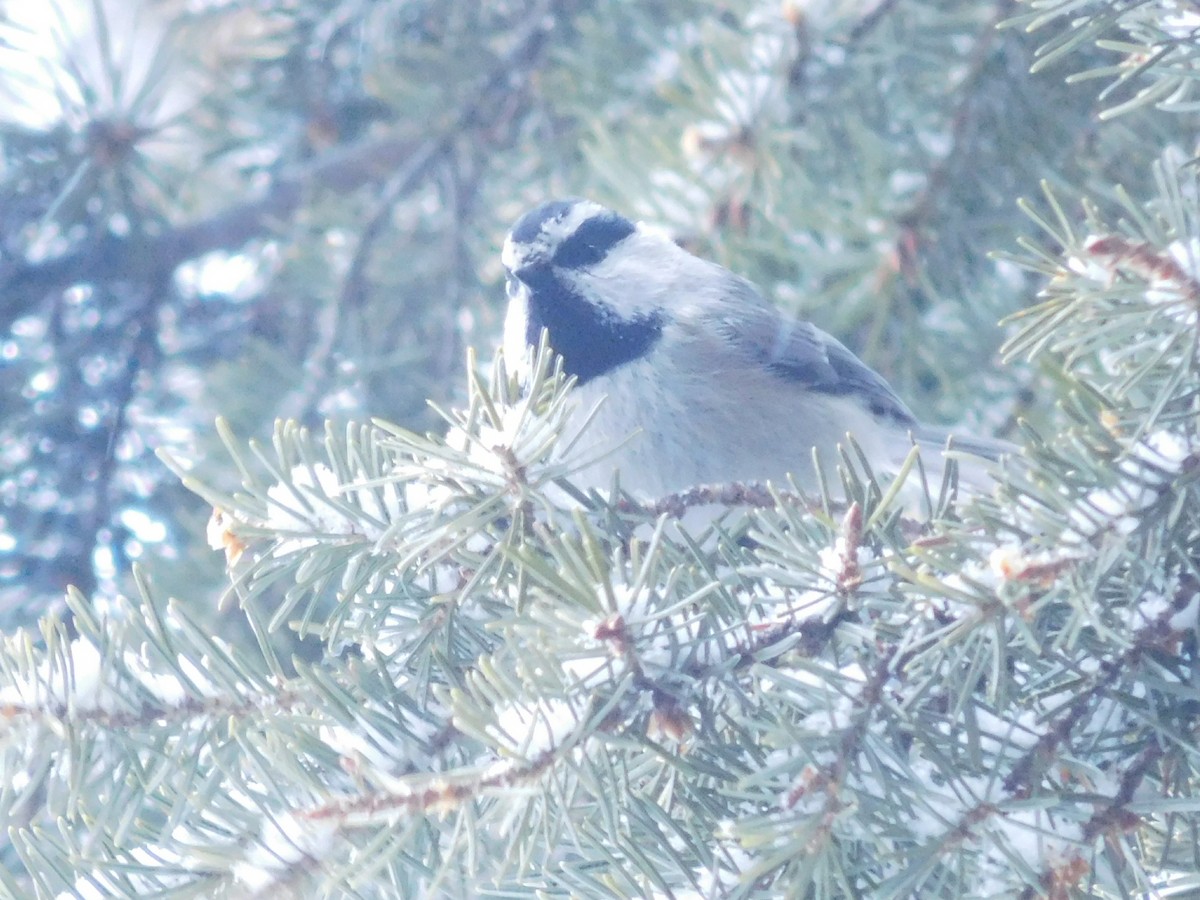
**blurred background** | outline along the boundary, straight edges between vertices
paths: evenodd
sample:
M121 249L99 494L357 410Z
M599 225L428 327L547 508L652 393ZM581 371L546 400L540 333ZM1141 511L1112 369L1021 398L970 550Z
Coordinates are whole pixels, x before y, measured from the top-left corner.
M755 280L781 306L830 330L888 378L922 418L1010 436L1020 415L1052 428L1055 412L1037 398L1042 373L999 361L1000 319L1030 303L1039 282L1004 257L1039 229L1017 200L1045 207L1041 185L1115 200L1119 183L1138 190L1162 146L1193 150L1187 117L1153 117L1136 109L1100 128L1095 83L1068 85L1064 76L1092 65L1136 66L1138 60L1076 45L1067 71L1048 58L1030 75L1043 35L1000 25L1030 12L1018 2L846 0L707 2L464 0L21 0L0 5L0 629L30 622L76 584L99 606L130 587L130 563L145 565L163 593L212 604L227 584L223 557L203 540L209 512L153 455L166 448L211 483L235 490L239 476L217 440L214 417L225 416L240 436L268 439L279 416L315 427L378 416L418 430L440 427L426 400L449 406L465 394L467 347L486 365L497 346L504 301L498 251L508 225L528 207L557 195L584 195L670 229L684 245ZM1108 110L1121 102L1121 80L1102 99Z

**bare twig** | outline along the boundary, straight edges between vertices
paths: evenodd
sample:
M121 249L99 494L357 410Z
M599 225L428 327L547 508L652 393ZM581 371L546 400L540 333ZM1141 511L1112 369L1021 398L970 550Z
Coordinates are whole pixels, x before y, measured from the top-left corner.
M899 249L902 261L915 255L921 229L934 210L942 193L949 185L949 179L954 167L970 149L966 140L968 129L972 122L979 87L983 78L992 49L997 39L999 25L1013 15L1017 0L998 0L994 14L978 37L969 58L967 74L961 83L962 96L951 116L950 150L930 171L924 188L906 213L899 217L900 224L904 226Z
M864 39L875 29L898 4L898 0L881 0L863 16L850 32L847 43L852 44Z

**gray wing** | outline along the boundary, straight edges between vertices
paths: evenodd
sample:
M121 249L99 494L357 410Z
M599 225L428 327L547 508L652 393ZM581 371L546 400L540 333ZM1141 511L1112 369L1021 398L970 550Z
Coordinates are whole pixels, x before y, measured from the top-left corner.
M754 362L783 379L815 391L832 395L854 397L876 416L887 418L902 426L915 426L917 422L913 414L882 377L860 360L843 344L810 323L787 318L767 303L750 283L738 279L736 320L726 320L725 337Z

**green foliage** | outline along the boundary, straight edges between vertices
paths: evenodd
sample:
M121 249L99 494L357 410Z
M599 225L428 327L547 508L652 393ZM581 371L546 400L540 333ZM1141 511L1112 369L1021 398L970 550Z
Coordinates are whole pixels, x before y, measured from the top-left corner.
M72 890L72 871L86 871L103 893L177 887L223 893L234 889L413 893L541 890L592 895L773 893L803 883L819 894L996 896L1033 884L1094 882L1104 893L1145 891L1192 866L1180 848L1195 810L1195 697L1181 647L1195 644L1196 460L1165 439L1100 447L1094 418L1019 466L1005 494L957 518L921 523L882 505L878 488L846 471L842 490L855 500L810 508L793 495L761 493L740 525L723 516L698 533L630 502L577 506L559 484L588 459L556 450L569 391L544 357L527 395L498 371L489 387L477 380L446 441L380 425L315 438L289 424L239 465L245 490L229 498L193 484L224 513L216 534L228 553L232 588L260 643L236 648L203 634L178 603L163 604L149 587L115 619L100 622L75 595L76 641L49 624L42 652L20 638L7 651L5 709L19 744L7 770L24 771L31 747L62 741L52 768L30 770L20 784L42 783L63 818L88 828L22 832L17 848L45 891ZM281 630L321 640L317 663L279 656L270 635ZM1102 482L1054 469L1068 463L1109 470Z
M219 360L204 403L229 404L242 425L216 428L223 450L159 455L211 511L211 559L135 567L128 595L68 593L66 607L0 643L0 816L11 842L0 849L0 891L13 896L1136 897L1200 891L1197 615L1200 605L1200 189L1188 151L1195 14L1171 2L885 3L709 6L333 3L331 10L232 4L229 12L258 17L252 51L233 55L211 109L263 111L245 146L295 121L286 107L253 106L252 73L304 71L299 39L356 21L360 52L325 74L354 70L406 115L384 138L407 162L387 178L284 211L258 257L281 260L252 304L275 308L255 338ZM994 492L971 496L953 482L926 485L916 458L904 484L879 483L850 446L819 497L775 485L703 486L665 499L576 490L571 476L610 449L565 429L573 392L543 347L530 384L518 385L500 361L447 383L435 335L491 340L495 318L473 273L493 276L495 236L550 185L654 218L856 341L921 403L1018 433L1023 452L997 468ZM425 413L305 427L350 385L403 411L433 394L428 434ZM994 315L1015 310L1004 375L991 370ZM376 147L354 134L300 172ZM228 24L217 8L182 16L183 26ZM263 409L302 409L264 429ZM1115 48L1127 60L1114 70L1096 61Z

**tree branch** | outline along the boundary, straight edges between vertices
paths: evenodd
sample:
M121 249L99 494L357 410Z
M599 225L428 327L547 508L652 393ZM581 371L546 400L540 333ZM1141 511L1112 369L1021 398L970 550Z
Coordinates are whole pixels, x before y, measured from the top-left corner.
M378 137L338 147L276 179L260 197L233 206L206 219L156 235L117 236L110 234L47 261L16 266L0 275L0 315L7 323L22 311L19 307L28 295L64 288L74 283L144 278L156 272L171 271L185 261L216 250L236 250L252 239L267 233L293 216L307 195L322 189L344 192L384 181L403 168L404 173L394 187L395 197L412 190L449 151L464 130L485 125L505 108L498 98L529 73L555 23L548 9L542 7L530 16L514 45L455 113L431 137L415 144L407 126Z

